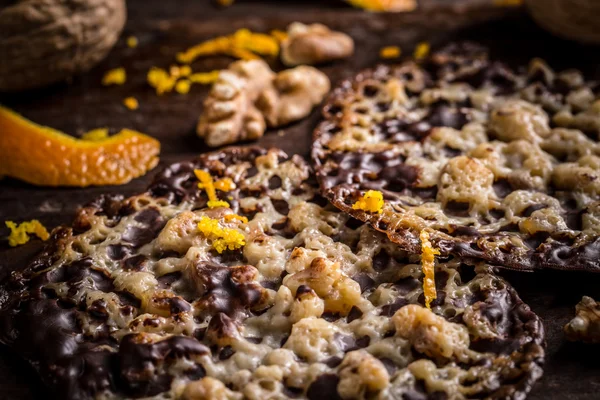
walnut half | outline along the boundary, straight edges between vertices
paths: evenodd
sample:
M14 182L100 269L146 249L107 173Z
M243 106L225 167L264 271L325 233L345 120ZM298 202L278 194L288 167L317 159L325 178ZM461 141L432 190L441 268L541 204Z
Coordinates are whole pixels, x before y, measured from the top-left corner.
M567 339L573 341L581 341L589 343L600 343L600 303L596 302L590 297L584 296L581 301L576 307L576 315L564 328Z
M330 82L328 77L320 71L310 66L298 66L298 67L280 72L275 79L272 85L262 92L257 102L257 106L263 113L270 127L277 127L285 125L303 118L309 114L313 107L319 104L330 89Z
M221 72L204 103L204 109L197 126L197 134L204 139L209 146L216 147L245 140L255 140L262 137L267 127L279 127L306 117L316 105L321 102L330 89L330 82L327 76L313 67L303 66L283 71L276 75L264 61L260 60L234 62L227 70Z
M214 147L250 139L257 139L262 136L266 128L264 117L253 104L263 89L270 85L275 74L263 60L251 60L232 63L229 69L221 72L204 103L204 110L198 122L197 131L198 136L203 137L209 146Z
M320 24L316 24L306 25L299 22L293 22L288 28L287 32L288 36L281 44L281 59L284 64L288 66L294 66L302 64L313 65L325 62L346 58L352 55L354 51L354 42L352 38L344 33L330 30L327 26Z

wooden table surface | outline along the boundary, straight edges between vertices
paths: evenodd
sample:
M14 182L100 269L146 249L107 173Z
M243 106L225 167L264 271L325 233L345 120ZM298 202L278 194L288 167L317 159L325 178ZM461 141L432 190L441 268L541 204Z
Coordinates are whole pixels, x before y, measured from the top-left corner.
M161 166L208 150L193 132L207 88L195 86L189 95L169 94L159 97L145 83L146 73L151 66L169 67L176 53L200 41L245 27L258 31L268 31L275 28L283 29L292 21L321 22L350 34L356 40L356 51L352 59L322 67L335 84L360 69L378 63L378 50L384 45L399 45L408 55L419 41L430 41L434 47L456 39L474 40L490 46L493 56L517 65L525 63L533 57L543 57L558 69L573 67L581 69L590 77L600 78L600 49L560 40L538 29L523 10L492 7L489 0L424 0L421 10L408 14L371 14L349 8L337 1L237 1L233 7L223 10L215 10L204 0L129 0L129 21L123 36L135 35L139 40L139 47L130 50L122 40L103 63L85 75L44 90L0 97L0 103L13 108L30 119L78 135L95 127L131 128L145 132L162 142ZM584 294L600 299L600 274L549 272L539 273L503 273L517 289L522 297L544 321L547 335L547 359L544 376L531 393L529 399L600 399L600 347L565 342L561 327L574 315L574 306ZM0 221L38 219L49 227L70 223L77 207L104 193L116 192L128 195L142 191L157 170L122 187L100 187L84 189L56 189L35 187L10 179L0 180ZM49 399L46 392L32 370L8 350L0 346L0 400ZM289 152L308 156L311 132L320 117L317 110L308 118L279 132L270 132L257 143L266 146L277 146ZM2 225L0 229L0 280L10 271L23 266L41 246L38 240L12 250L5 239L8 232ZM128 82L120 87L102 87L100 81L104 71L119 66L127 67ZM225 67L230 60L216 57L194 63L194 69L198 71ZM140 101L139 111L129 111L122 106L122 99L132 95Z

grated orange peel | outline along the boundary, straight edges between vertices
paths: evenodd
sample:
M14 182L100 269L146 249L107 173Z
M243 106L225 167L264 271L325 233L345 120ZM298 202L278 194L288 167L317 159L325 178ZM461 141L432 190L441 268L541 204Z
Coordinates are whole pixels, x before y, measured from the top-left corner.
M227 250L235 250L245 246L245 236L238 230L231 228L225 228L220 225L218 220L210 218L206 216L202 216L197 226L200 233L208 239L212 241L212 247L220 254Z
M236 220L241 222L242 223L248 223L248 218L246 217L235 214L229 214L224 217L225 222L230 222Z
M124 106L130 110L136 110L139 108L139 104L138 100L134 97L131 96L126 98L123 101Z
M400 57L401 53L401 48L397 46L387 46L380 49L380 53L379 54L380 58L385 59L389 59L396 58Z
M373 213L382 213L384 204L383 194L379 191L369 190L360 198L352 205L352 209L357 210L361 210Z
M205 190L208 198L207 206L210 208L215 208L222 207L229 208L229 203L218 198L216 194L216 190L227 192L235 188L235 184L231 179L227 177L214 181L213 177L206 171L197 169L193 171L196 177L200 181L197 188Z
M417 60L423 60L429 54L430 50L430 44L427 42L422 42L418 43L414 51L413 57Z
M256 59L260 56L277 56L279 53L279 41L273 36L266 34L253 32L247 29L240 29L230 35L217 37L198 44L177 55L177 61L183 64L189 64L200 57L216 55L220 54L242 59L246 60L251 59Z
M29 234L33 234L45 242L49 238L49 234L47 230L41 222L35 219L33 220L23 222L17 225L14 221L5 221L5 225L11 230L8 240L10 246L13 247L27 243L30 239Z
M126 82L127 76L126 71L123 67L119 67L106 72L102 79L102 84L105 86L118 85L122 85Z
M52 128L39 125L0 105L0 176L10 176L36 185L51 186L71 186L84 187L92 185L117 185L127 183L132 179L141 176L157 165L161 145L157 140L136 131L125 129L113 136L96 140L80 140Z
M435 284L435 256L440 254L439 250L434 248L433 247L429 239L429 233L424 230L420 232L421 247L422 251L421 258L422 270L424 274L423 283L423 290L425 298L426 308L431 309L430 303L437 298L437 294Z

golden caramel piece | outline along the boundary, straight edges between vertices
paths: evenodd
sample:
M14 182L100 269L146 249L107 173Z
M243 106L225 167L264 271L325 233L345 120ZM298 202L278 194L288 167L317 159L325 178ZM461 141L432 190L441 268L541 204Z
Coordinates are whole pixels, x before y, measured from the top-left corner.
M576 317L564 326L564 331L568 340L573 341L582 341L588 343L600 343L600 304L590 297L584 295L580 303L576 305Z
M360 285L355 281L344 274L340 268L339 263L333 262L324 258L315 258L311 263L308 268L293 274L286 276L282 283L289 288L295 296L300 286L310 287L324 302L324 309L328 312L338 313L345 316L349 313L352 307L358 305L361 299Z
M183 395L183 400L229 400L235 398L233 394L221 381L207 376L197 381L191 382L186 385Z
M347 0L347 2L354 6L359 8L363 8L370 11L385 12L407 12L415 10L417 6L417 0Z
M92 185L117 185L127 183L132 179L141 176L157 165L161 145L157 140L138 132L126 129L115 135L104 139L93 141L80 140L48 127L38 125L5 108L0 106L0 157L0 176L10 176L36 185L53 186L73 186L84 187Z
M6 221L5 225L9 228L11 232L8 238L9 245L13 247L27 243L30 239L29 234L33 234L44 241L49 238L49 234L46 228L37 220L31 220L17 224L12 221Z
M365 392L372 393L376 393L385 389L390 383L390 379L389 374L384 365L381 361L374 357L363 349L347 353L340 366L340 382L338 386L338 390L342 398L347 399L355 398L355 393L361 393Z
M422 269L424 275L423 282L423 290L425 297L425 303L427 308L430 309L430 303L437 298L437 294L435 284L435 256L440 254L439 250L433 248L429 240L429 233L426 231L421 231L420 235L422 251L421 259Z
M392 320L396 328L396 335L409 341L416 350L430 357L449 359L455 358L460 359L469 352L470 340L468 330L465 326L448 321L442 317L435 314L430 310L417 304L409 304L399 309L392 318Z
M314 24L308 25L298 22L293 22L288 28L287 37L281 41L281 60L287 66L294 66L303 64L312 65L346 58L351 56L354 51L354 42L352 38L344 33L331 30L326 26L322 24Z

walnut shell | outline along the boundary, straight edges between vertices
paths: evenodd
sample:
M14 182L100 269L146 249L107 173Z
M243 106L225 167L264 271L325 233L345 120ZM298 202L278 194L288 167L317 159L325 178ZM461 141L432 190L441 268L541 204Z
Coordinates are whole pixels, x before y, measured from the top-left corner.
M600 43L600 31L598 27L600 23L600 2L597 0L527 0L526 3L534 20L541 26L556 35L571 39L589 43Z
M89 70L106 56L116 42L124 26L126 19L126 9L125 0L22 0L0 10L0 91L16 91L36 88L64 80L74 74Z

